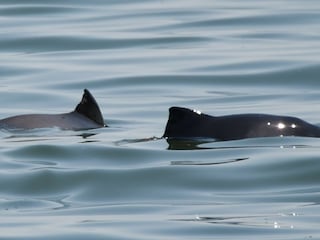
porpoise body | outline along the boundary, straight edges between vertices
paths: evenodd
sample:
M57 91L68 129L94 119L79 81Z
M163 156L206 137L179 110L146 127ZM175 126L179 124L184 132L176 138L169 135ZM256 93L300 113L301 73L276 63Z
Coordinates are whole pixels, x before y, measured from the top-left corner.
M190 109L178 107L171 107L169 110L169 116L163 137L168 138L213 138L217 140L235 140L247 138L267 137L286 136L316 137L320 137L320 129L318 126L314 125L295 117L264 114L244 114L220 116L212 116Z
M106 126L101 112L99 107L93 96L91 94L87 89L84 89L84 93L81 101L76 107L74 111L68 113L58 114L31 114L19 115L6 118L0 120L0 128L5 129L27 129L44 128L48 128L57 127L64 130L83 130L87 129L100 128Z

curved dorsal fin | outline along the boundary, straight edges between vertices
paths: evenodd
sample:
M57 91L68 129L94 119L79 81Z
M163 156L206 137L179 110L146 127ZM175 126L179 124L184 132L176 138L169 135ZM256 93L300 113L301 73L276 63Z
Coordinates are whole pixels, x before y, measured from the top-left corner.
M76 106L75 111L85 116L91 120L102 126L105 126L103 117L98 105L96 101L89 91L86 89L84 89L84 94L83 94L81 102Z
M179 107L171 107L169 110L169 118L170 122L179 122L183 120L187 120L190 121L190 118L198 117L202 115L203 115L200 111L196 110L192 110L187 108Z
M163 137L193 137L194 133L194 128L197 128L198 125L201 124L200 119L202 119L203 115L198 111L180 107L171 107L169 110L169 116Z

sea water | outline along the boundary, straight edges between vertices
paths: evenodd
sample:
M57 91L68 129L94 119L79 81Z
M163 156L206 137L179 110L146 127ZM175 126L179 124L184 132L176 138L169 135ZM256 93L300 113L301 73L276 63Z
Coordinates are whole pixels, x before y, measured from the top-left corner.
M320 124L320 31L320 2L312 0L255 1L189 0L137 0L133 1L93 0L89 1L0 0L0 118L26 113L60 113L72 111L81 98L84 88L88 88L99 104L108 128L83 131L62 131L56 128L21 131L0 131L0 239L215 239L316 239L320 237L319 225L320 219L320 140L316 138L283 137L247 139L235 141L181 141L169 142L161 138L167 119L169 106L180 106L195 109L211 115L220 115L240 113L264 113L296 116L315 124Z

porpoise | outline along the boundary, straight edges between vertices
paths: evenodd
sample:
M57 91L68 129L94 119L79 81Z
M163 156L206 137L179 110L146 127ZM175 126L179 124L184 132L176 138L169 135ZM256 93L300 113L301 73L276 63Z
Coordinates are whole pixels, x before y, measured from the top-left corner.
M84 88L84 93L81 101L72 112L59 114L31 114L19 115L6 118L0 120L0 128L5 129L27 129L44 128L48 128L57 127L64 130L81 130L99 128L106 126L101 112L97 103L94 98L88 90Z
M247 138L267 137L286 136L316 137L320 137L320 128L317 126L295 117L264 114L243 114L220 116L211 116L198 111L180 107L171 107L169 110L169 116L163 137L168 138L213 138L217 140L235 140Z

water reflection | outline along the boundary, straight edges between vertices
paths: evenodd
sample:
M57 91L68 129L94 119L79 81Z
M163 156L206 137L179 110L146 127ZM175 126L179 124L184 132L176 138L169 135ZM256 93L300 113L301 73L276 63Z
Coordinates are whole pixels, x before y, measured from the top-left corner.
M291 214L290 216L288 215L283 216L283 220L282 222L274 221L274 219L279 219L279 215L268 215L238 216L222 217L196 216L195 218L183 219L179 219L175 221L184 221L199 222L218 225L235 225L251 227L281 229L279 228L286 229L295 229L294 225L286 221L292 220L287 218L291 217L295 217L297 215Z
M232 163L238 162L246 160L249 160L249 157L245 157L243 158L239 158L224 160L220 161L214 160L216 161L171 161L171 165L182 165L199 166L212 165L216 165Z
M299 140L304 138L296 137L288 137L269 137L265 138L255 138L239 140L227 141L219 141L212 139L191 139L167 138L166 140L168 144L168 150L195 150L232 149L262 148L285 149L308 148L319 148L319 146L305 144L301 144Z
M167 149L170 150L195 150L206 149L210 149L212 148L208 147L201 146L202 144L214 142L216 140L212 139L188 139L166 138L166 140L169 145Z

